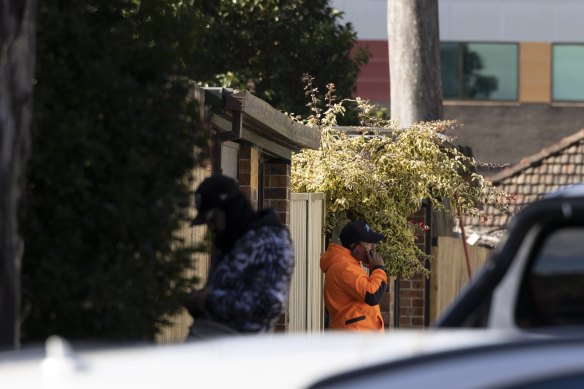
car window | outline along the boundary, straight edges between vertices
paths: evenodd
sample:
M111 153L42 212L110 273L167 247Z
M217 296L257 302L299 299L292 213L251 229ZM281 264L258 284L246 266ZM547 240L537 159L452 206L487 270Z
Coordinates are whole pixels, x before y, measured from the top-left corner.
M540 248L530 262L522 282L516 312L516 323L522 328L584 324L584 227L570 227L555 230L549 234L542 240Z

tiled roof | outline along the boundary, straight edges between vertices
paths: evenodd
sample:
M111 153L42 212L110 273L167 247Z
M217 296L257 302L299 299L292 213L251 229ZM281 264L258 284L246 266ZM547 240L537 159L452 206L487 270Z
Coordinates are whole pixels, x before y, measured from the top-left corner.
M512 196L509 213L505 215L491 206L485 206L479 218L465 217L465 226L469 233L475 233L480 236L479 243L493 245L497 243L512 215L518 212L524 206L565 185L580 183L584 182L584 129L550 146L533 155L525 158L516 164L487 179L496 186Z

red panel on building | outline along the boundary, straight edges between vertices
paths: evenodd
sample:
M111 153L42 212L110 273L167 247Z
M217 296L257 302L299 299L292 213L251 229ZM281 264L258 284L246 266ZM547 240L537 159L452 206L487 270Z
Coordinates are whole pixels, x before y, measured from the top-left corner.
M366 47L371 54L368 64L361 68L356 85L356 96L370 100L376 103L387 105L389 101L390 92L389 75L388 41L384 40L360 40L356 42L356 47Z

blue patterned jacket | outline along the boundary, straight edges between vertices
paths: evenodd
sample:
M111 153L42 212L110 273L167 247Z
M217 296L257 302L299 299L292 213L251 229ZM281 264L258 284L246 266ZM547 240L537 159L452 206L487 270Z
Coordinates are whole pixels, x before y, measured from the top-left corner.
M261 211L260 216L236 242L229 252L217 252L212 262L206 287L208 292L205 304L206 314L210 319L231 327L240 332L266 332L272 329L280 315L284 312L288 300L290 283L294 266L294 251L288 230L282 225L273 209Z

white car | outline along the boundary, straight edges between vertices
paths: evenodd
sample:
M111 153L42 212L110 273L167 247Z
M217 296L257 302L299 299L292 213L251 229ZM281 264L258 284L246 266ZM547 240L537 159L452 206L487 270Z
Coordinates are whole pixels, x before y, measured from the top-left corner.
M273 388L340 387L391 387L384 382L411 382L410 388L427 387L432 383L441 382L435 387L454 388L490 387L486 383L509 383L513 377L532 377L534 373L563 373L568 369L584 371L584 343L545 345L549 340L526 339L504 331L466 330L441 330L413 331L401 330L382 335L373 334L328 332L317 335L301 335L283 334L234 337L176 345L120 347L86 350L73 350L65 340L58 338L49 338L45 351L37 349L0 353L0 380L3 388L169 388L188 387L211 388ZM347 372L358 370L347 377Z

